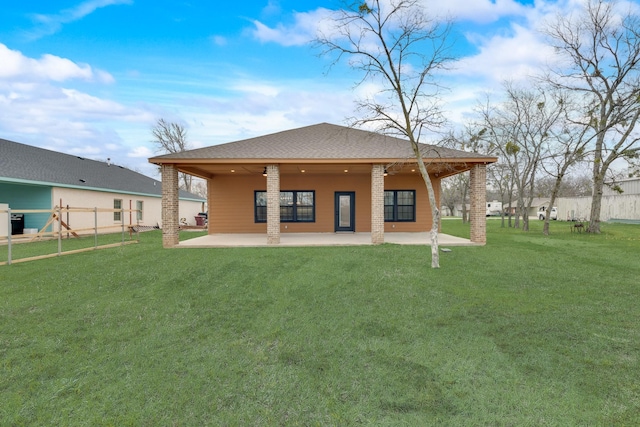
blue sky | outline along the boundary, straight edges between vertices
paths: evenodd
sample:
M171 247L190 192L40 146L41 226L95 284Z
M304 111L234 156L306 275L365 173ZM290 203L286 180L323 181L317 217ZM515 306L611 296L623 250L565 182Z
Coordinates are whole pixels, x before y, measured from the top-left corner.
M354 114L354 100L373 87L365 85L354 88L359 76L343 67L327 68L328 61L308 44L328 11L340 7L338 0L245 0L236 2L145 0L34 0L4 2L0 23L0 138L100 160L111 158L113 162L153 176L156 172L146 159L155 154L150 129L159 117L185 125L191 146L195 148L322 122L345 124L345 119ZM456 21L456 50L461 60L444 82L449 88L443 102L451 121L460 123L486 91L497 88L503 79L522 80L552 56L537 30L543 21L557 13L570 13L582 0L452 0L437 2L424 0L437 14L449 13Z

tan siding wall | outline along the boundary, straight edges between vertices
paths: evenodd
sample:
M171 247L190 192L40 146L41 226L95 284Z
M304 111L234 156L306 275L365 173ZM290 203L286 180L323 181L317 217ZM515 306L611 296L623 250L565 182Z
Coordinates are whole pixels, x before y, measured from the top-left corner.
M281 232L334 232L334 199L336 191L355 192L356 214L355 224L357 232L369 232L371 228L371 174L346 174L323 175L307 174L283 174L280 178L281 191L291 190L298 191L315 190L316 204L316 221L312 223L281 223ZM266 178L262 176L226 175L218 175L209 182L209 233L266 233L266 223L254 223L254 190L266 191ZM385 189L396 190L416 190L417 205L416 210L417 221L409 223L385 223L385 232L402 231L428 231L431 226L431 216L426 189L420 175L407 175L385 176ZM434 186L436 190L436 200L440 199L438 192L439 180L435 179Z
M256 177L249 176L218 175L208 182L209 192L209 233L267 233L267 223L255 224L254 219L254 190L266 190L266 178L260 175Z

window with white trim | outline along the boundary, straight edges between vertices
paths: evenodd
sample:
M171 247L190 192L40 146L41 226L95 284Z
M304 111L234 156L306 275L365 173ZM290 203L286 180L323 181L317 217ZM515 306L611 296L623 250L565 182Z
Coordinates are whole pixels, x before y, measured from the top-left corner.
M137 200L136 203L136 208L137 212L136 213L136 217L137 221L142 221L143 219L143 201L139 200Z
M114 210L113 217L115 222L121 222L122 220L122 211L121 213L122 205L122 199L114 199L113 207L115 211Z

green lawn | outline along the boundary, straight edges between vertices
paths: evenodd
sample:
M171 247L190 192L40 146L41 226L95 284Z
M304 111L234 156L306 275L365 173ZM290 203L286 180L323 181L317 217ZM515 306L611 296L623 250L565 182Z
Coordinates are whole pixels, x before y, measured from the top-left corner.
M162 250L160 232L141 233L139 244L0 267L0 425L265 426L280 425L611 426L640 425L640 225L602 224L603 235L571 234L566 223L552 223L552 236L543 237L539 220L532 223L532 232L500 228L500 221L489 220L487 247L456 247L441 256L441 269L430 269L429 248L389 245L360 247L197 249ZM468 227L455 220L446 220L442 231L468 237Z

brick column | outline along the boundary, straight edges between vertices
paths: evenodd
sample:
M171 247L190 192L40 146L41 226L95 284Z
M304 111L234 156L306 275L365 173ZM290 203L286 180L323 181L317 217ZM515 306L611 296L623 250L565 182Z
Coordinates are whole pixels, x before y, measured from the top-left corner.
M384 165L378 164L372 165L371 178L371 240L372 244L380 244L384 243Z
M280 186L279 165L268 165L267 170L267 244L280 244Z
M212 181L216 178L209 178L206 183L207 187L207 205L206 210L208 214L207 230L208 234L212 234L217 231L213 229L211 220L213 215L214 200L213 199L213 185Z
M163 237L162 239L164 248L170 248L179 244L179 199L178 172L174 165L170 164L162 164L161 168L162 180L162 231Z
M469 215L470 225L470 239L472 243L486 244L486 165L482 164L476 164L470 171L470 211Z

